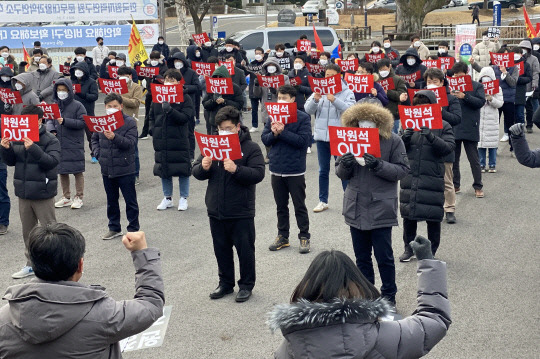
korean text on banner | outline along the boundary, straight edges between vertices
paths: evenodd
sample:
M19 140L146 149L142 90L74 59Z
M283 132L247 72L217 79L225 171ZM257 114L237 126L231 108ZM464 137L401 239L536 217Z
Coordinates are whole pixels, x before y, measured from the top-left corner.
M332 156L342 156L349 152L356 157L362 157L366 152L376 157L381 157L380 149L379 132L378 128L351 128L345 127L329 126L330 147Z
M234 67L232 61L224 61L226 62L219 61L219 66L225 66L230 75L232 76L235 74Z
M411 74L397 75L400 76L406 82L408 83L417 81L417 80L421 79L421 71L419 70Z
M224 135L208 135L196 132L195 134L200 151L203 156L212 158L212 160L222 161L226 159L234 160L241 159L242 155L239 138L238 134Z
M158 75L159 73L159 67L147 67L137 66L135 67L137 74L138 77L143 77L152 78Z
M118 79L118 71L119 67L117 66L107 66L108 73L110 78L113 79Z
M365 56L365 60L370 63L377 63L377 62L385 57L385 53L373 54L366 53Z
M284 75L266 76L261 75L257 75L257 79L259 86L267 88L274 88L276 89L284 85L285 83Z
M73 92L77 94L77 93L81 93L81 84L73 84Z
M292 103L265 103L268 115L272 122L280 122L284 124L288 124L297 122L297 106L296 101Z
M58 104L49 104L44 103L36 105L39 107L43 110L44 114L43 115L43 120L52 120L60 118L61 116L60 110Z
M232 78L217 78L205 77L206 85L206 89L207 93L213 93L223 95L230 95L234 94L234 90L232 80Z
M441 105L443 107L447 107L448 105L448 99L447 94L446 87L442 86L443 87L439 87L428 89L415 89L409 88L408 91L408 95L411 102L417 92L426 90L434 92L435 95L437 100L437 104Z
M423 59L422 64L428 68L441 68L441 60L439 59L435 60L424 60Z
M165 102L172 103L180 103L184 101L183 87L181 84L169 85L163 85L151 83L151 87L152 97L152 102L157 103L161 103Z
M500 88L499 85L499 80L497 79L493 81L483 82L484 91L486 95L494 95L498 93L499 93Z
M398 105L398 107L401 124L403 129L411 128L415 131L420 131L420 127L427 127L432 130L437 129L443 129L441 106L438 104L427 104L429 105L407 106Z
M439 59L441 63L441 67L439 67L443 70L447 70L452 68L455 62L455 58L451 57L440 57Z
M454 48L455 48L457 53L461 49L463 44L467 44L472 45L476 44L476 24L463 24L461 25L456 25L455 34L455 44ZM456 52L456 58L460 58L458 55Z
M342 72L351 71L349 70L356 71L358 70L358 59L354 58L356 59L349 60L345 60L339 61L339 65L342 71Z
M394 81L392 77L387 77L386 79L380 80L378 82L385 91L394 90L395 90L395 86Z
M207 42L210 42L210 40L207 33L201 33L199 34L192 34L192 37L195 43L200 46Z
M298 86L302 84L302 80L299 76L295 76L297 77L289 78L289 84L292 86Z
M374 80L373 75L362 75L346 73L345 76L345 80L348 84L348 88L355 93L371 93L371 90L374 86Z
M12 104L10 105L17 104L22 104L22 99L21 95L19 91L14 91L7 88L0 88L0 100L6 104Z
M491 63L496 66L510 67L514 67L514 62L513 53L496 53L490 52Z
M470 75L464 75L466 76L452 77L447 77L448 85L449 89L452 91L457 91L462 92L473 91L472 79L471 79Z
M103 93L108 94L113 93L124 94L128 93L127 83L125 81L121 80L109 80L100 78L98 80L100 88Z
M303 40L298 39L296 44L297 50L297 52L310 52L311 50L311 41L306 39L301 39Z
M129 41L128 48L128 54L130 63L134 64L139 61L144 63L148 58L148 56L141 37L138 29L133 19Z
M124 125L124 120L123 115L121 111L118 111L110 115L100 116L90 116L84 115L83 117L86 124L88 128L91 132L96 132L100 133L105 131L109 131L113 132Z
M211 77L217 66L217 64L215 63L194 62L192 62L192 63L192 69L200 76Z
M60 72L65 75L70 76L70 66L60 64L59 67Z
M342 83L341 76L342 75L338 74L333 76L324 78L315 78L308 75L308 80L310 84L312 91L321 94L321 95L334 94L338 93L342 91Z
M1 114L1 128L2 138L8 138L9 140L18 142L23 141L24 138L28 138L34 142L39 142L39 132L38 115L9 115Z
M309 73L310 72L312 74L317 74L322 73L325 71L325 67L319 64L314 64L306 63L306 67ZM312 53L316 53L318 52L314 52Z

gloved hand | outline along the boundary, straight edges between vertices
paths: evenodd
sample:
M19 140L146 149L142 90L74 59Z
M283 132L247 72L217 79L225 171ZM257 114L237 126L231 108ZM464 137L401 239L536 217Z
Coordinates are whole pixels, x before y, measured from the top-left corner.
M513 137L519 137L523 136L524 132L524 127L525 127L523 123L519 123L512 125L509 129L509 131Z
M409 129L405 129L402 135L402 140L405 141L410 141L410 140L414 133L414 130L411 128L407 128Z
M12 110L12 105L10 104L5 103L4 106L4 112L7 114L11 114Z
M353 153L347 152L349 153L344 154L341 159L341 163L342 163L344 167L349 169L353 166L356 161L355 157L351 154Z
M134 67L141 66L143 65L141 61L138 61L134 63Z
M432 143L434 141L435 137L431 131L428 127L423 126L419 129L421 129L421 132L420 132L423 137L424 135L428 142Z
M431 242L427 239L421 236L417 236L415 240L414 241L410 243L410 248L411 247L417 259L418 260L429 259L433 259L433 256L431 246Z
M167 114L168 113L170 112L172 108L169 102L163 102L162 105L163 112Z
M367 153L365 153L363 157L365 161L366 165L369 169L375 169L381 164L381 160L380 160L371 154Z

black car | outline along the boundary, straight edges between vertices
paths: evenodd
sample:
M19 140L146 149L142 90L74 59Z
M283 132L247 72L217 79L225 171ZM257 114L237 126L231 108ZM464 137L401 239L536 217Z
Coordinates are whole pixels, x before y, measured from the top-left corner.
M524 6L525 0L497 0L501 3L501 8L505 8L514 9ZM469 3L468 8L471 9L476 5L477 6L481 9L483 8L483 2L484 1L480 2ZM489 0L491 1L488 1L488 9L493 9L493 0Z

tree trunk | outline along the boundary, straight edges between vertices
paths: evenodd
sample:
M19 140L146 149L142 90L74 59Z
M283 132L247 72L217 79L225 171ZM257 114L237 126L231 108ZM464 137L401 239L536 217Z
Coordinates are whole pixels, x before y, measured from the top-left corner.
M178 25L180 37L180 45L189 45L190 34L187 28L186 19L186 12L185 3L181 0L176 0L175 4L176 4L177 15ZM195 33L200 33L199 31Z
M396 16L398 20L397 27L397 33L416 33L420 34L423 22L427 13L440 8L444 5L449 3L449 0L396 0Z
M488 11L488 0L484 0L483 3L483 9L486 11Z

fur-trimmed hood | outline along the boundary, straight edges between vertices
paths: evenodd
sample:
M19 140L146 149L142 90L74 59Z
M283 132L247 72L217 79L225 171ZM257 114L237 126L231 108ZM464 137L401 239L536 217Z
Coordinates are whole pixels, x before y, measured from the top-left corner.
M375 300L355 299L340 299L336 298L332 302L326 303L310 302L303 299L296 303L288 304L283 304L275 306L273 311L269 313L267 323L273 333L277 330L281 330L284 335L295 331L348 323L354 324L371 323L377 322L382 318L388 315L390 311L390 304L384 299L380 298Z
M391 138L394 119L392 113L387 109L378 105L370 103L360 103L362 104L357 104L349 108L342 114L341 121L343 126L348 127L358 127L359 121L366 120L374 122L379 131L380 136L384 139L389 139Z

